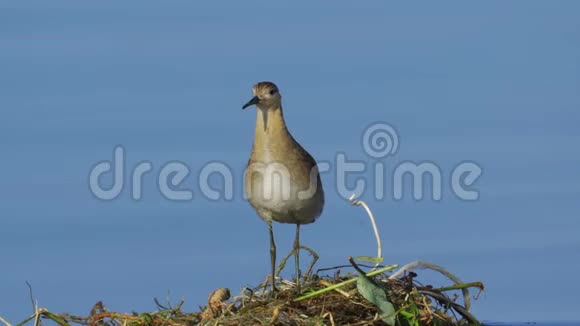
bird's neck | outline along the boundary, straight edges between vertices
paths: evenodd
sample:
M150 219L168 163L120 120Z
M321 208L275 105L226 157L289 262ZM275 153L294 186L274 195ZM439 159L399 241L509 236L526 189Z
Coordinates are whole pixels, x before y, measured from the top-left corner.
M270 143L276 142L281 145L291 138L291 137L285 123L281 106L277 106L265 109L263 108L257 108L255 135L254 146L259 148L263 146L269 146Z

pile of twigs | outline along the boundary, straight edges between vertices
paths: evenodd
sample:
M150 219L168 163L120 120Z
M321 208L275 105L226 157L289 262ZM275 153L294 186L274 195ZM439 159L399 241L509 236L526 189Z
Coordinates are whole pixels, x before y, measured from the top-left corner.
M211 293L208 299L208 305L197 312L189 313L182 311L183 301L173 308L170 304L161 305L156 299L158 310L153 312L126 314L108 311L100 301L95 305L88 316L76 316L68 314L56 314L44 309L39 309L31 316L16 326L34 322L37 326L44 320L51 320L60 326L69 326L73 324L122 326L127 325L302 325L387 325L388 319L399 325L447 325L480 324L469 311L470 303L468 288L473 287L483 290L482 283L462 283L450 273L438 266L421 262L416 262L407 265L390 275L385 274L395 269L396 265L385 266L364 276L352 274L340 275L340 269L336 268L333 276L320 276L316 273L307 278L302 285L303 295L297 296L295 282L281 279L277 282L279 291L274 296L265 285L252 289L245 288L238 296L230 298L230 291L224 287ZM382 314L376 303L371 302L362 294L357 284L363 276L385 293L384 297L395 309L391 316ZM437 288L420 284L414 271L420 267L435 270L452 279L454 284L450 286ZM349 257L351 264L359 271L360 267ZM463 294L463 300L459 300L458 292Z

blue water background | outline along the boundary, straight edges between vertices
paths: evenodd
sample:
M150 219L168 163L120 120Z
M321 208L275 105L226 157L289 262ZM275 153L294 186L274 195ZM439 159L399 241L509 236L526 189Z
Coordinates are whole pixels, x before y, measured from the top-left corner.
M486 290L473 305L473 313L485 321L578 321L580 260L580 127L580 3L575 1L490 1L478 3L451 1L416 4L378 1L286 4L271 1L217 2L92 1L2 1L0 14L0 315L14 323L31 313L27 282L31 283L39 305L56 312L87 313L97 300L103 300L109 309L128 312L154 310L153 298L186 299L185 311L204 304L208 293L221 286L238 293L243 286L259 284L268 272L267 229L241 197L241 174L248 158L253 134L254 112L239 108L251 95L250 86L260 80L276 81L284 94L285 115L291 132L319 160L333 160L338 151L372 166L377 161L366 155L360 144L364 127L379 120L395 126L400 136L399 152L383 161L389 171L401 161L432 161L442 168L445 184L442 201L402 199L374 200L370 189L361 196L373 209L383 237L386 262L402 264L420 259L444 266L466 281L484 281ZM129 185L114 202L101 202L89 193L88 172L96 162L110 159L116 144L125 146L129 167L144 159L153 162L155 174L166 161L178 160L187 163L193 172L183 186L194 190L193 202L171 203L159 194L153 174L145 177L143 200L132 201ZM352 208L337 192L332 172L323 175L328 201L320 221L302 229L303 242L319 251L321 267L345 264L347 255L373 255L376 248L369 221L360 208ZM203 198L194 177L208 160L227 163L235 173L235 201L213 201ZM484 173L475 185L481 196L477 202L461 202L450 191L448 182L451 169L466 159L482 166ZM276 225L278 248L282 254L290 250L294 228ZM419 273L427 283L442 281L431 273Z

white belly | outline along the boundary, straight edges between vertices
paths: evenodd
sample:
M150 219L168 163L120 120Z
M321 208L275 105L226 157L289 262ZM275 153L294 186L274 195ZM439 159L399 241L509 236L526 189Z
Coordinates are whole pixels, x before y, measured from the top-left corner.
M297 184L292 181L291 174L283 164L273 163L266 164L254 163L249 166L246 170L245 177L245 193L248 200L258 213L265 220L272 220L283 223L296 223L305 224L313 222L321 213L323 205L323 195L322 186L318 180L314 180L314 184L310 187L306 188Z

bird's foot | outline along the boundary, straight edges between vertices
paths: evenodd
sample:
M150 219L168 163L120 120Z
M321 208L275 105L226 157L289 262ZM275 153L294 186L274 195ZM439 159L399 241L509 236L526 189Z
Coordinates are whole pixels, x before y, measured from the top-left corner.
M301 285L299 281L296 285L296 288L297 296L300 296L301 294Z
M272 299L276 298L278 291L275 284L276 280L276 276L274 275L269 275L269 276L267 279L269 282L271 288L269 294L270 298Z
M313 268L319 258L318 254L312 249L306 246L302 245L300 245L300 249L304 250L311 254L312 258L312 260L309 265L306 271L306 272L301 275L301 278L305 281L311 277L312 275ZM282 259L276 270L276 277L279 277L281 272L284 268L286 264L288 259L296 253L296 251L292 250Z
M268 297L270 298L268 299L274 300L272 299L277 299L279 292L277 288L272 289L269 293Z

